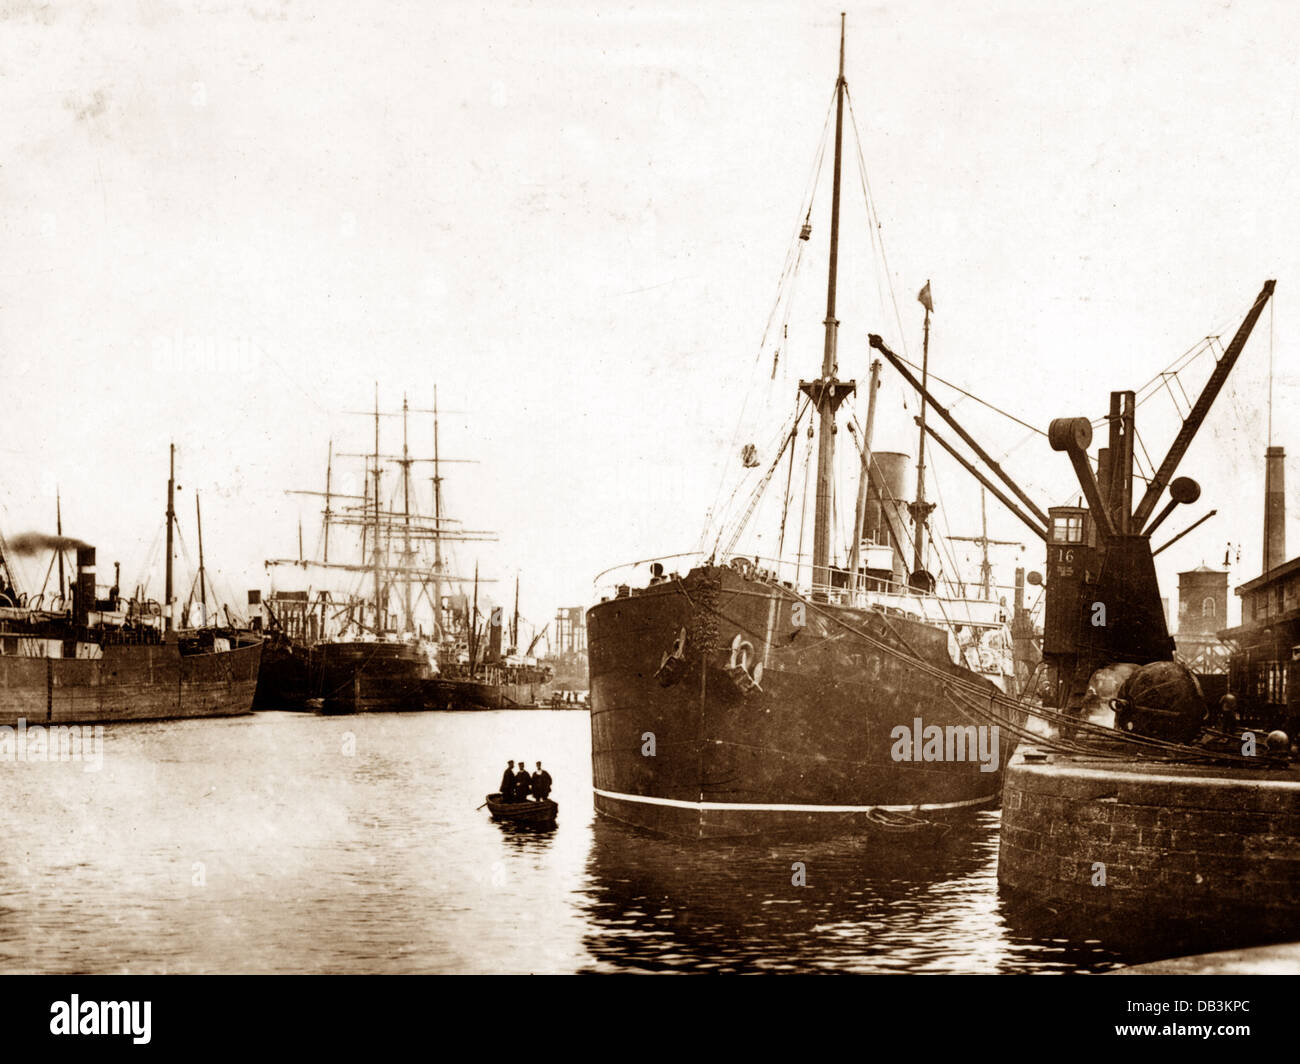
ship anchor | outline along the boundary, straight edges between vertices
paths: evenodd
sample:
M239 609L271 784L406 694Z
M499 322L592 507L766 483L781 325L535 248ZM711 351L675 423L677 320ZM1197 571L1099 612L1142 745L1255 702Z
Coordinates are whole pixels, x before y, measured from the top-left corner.
M685 664L685 649L687 641L686 628L680 629L674 644L670 651L664 653L659 666L654 675L662 687L669 687L676 683L681 677Z
M742 634L737 633L731 643L729 663L724 669L739 691L744 695L748 695L755 691L762 692L761 681L764 669L761 662L754 662L751 669L751 663L754 657L754 649L751 643L744 639Z

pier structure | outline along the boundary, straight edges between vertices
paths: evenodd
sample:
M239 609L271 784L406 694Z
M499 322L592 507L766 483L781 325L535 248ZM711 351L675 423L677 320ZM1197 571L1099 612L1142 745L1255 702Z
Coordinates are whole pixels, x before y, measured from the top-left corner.
M1052 735L1022 744L1008 766L1004 785L998 879L1012 910L1049 917L1062 933L1125 948L1140 939L1149 949L1155 928L1166 952L1246 945L1298 937L1300 922L1300 771L1291 761L1288 735L1243 729L1207 696L1200 678L1177 655L1161 603L1153 557L1205 520L1205 516L1154 550L1151 535L1177 507L1198 501L1200 486L1174 474L1274 289L1270 280L1261 291L1135 505L1135 392L1112 392L1108 445L1090 457L1091 423L1085 418L1058 419L1050 424L1050 445L1070 458L1082 491L1082 505L1050 509L1043 657L1052 671L1054 701L1045 699L1044 713L1058 725ZM1300 559L1268 576L1265 584L1294 578L1300 595ZM1277 491L1272 491L1265 525L1279 525ZM1244 587L1248 622L1255 604L1253 583ZM1284 617L1286 591L1267 596ZM1278 618L1269 613L1267 622L1276 632ZM1272 670L1275 697L1282 683ZM1157 514L1166 488L1171 499Z

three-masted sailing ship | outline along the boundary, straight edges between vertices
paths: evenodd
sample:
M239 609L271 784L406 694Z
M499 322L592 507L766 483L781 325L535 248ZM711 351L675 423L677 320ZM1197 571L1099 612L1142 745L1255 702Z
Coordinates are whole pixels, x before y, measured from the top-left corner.
M0 544L0 726L87 723L238 715L251 711L262 649L260 637L233 625L208 625L206 580L201 561L197 593L204 614L199 625L189 628L175 622L173 551L176 522L173 445L167 497L164 602L146 599L143 587L135 596L122 596L117 575L109 588L98 583L95 547L63 535L60 511L57 536L26 534ZM26 591L20 587L8 555L52 551L50 568L58 567L58 590ZM75 552L75 569L70 587L65 587L64 556Z
M366 461L365 494L356 496L333 490L333 446L327 463L325 491L293 492L323 498L323 556L318 560L305 558L300 541L299 559L275 559L267 565L309 568L353 575L354 586L342 592L327 589L274 591L262 602L269 624L269 655L263 674L263 705L313 703L329 713L381 710L504 708L517 703L544 679L542 672L511 656L515 645L503 646L503 610L494 608L485 624L478 607L480 576L457 575L448 564L456 543L491 542L494 532L468 529L445 510L443 465L464 460L441 456L436 394L431 410L413 410L404 398L400 414L381 414L376 396L372 452L346 456ZM409 415L426 413L433 415L433 455L413 457L409 445ZM330 529L352 534L359 542L359 553L349 562L330 557ZM380 419L401 417L401 454L381 453ZM431 507L422 512L413 466L432 462ZM388 496L384 488L395 465L399 482ZM511 632L518 633L518 600Z
M636 564L650 579L635 588L631 579L606 581L613 593L587 611L595 807L600 813L654 831L696 838L885 829L996 803L1012 737L993 733L988 758L954 757L954 733L972 748L978 737L961 699L999 695L1004 668L969 667L958 637L1005 630L998 603L937 594L935 578L924 567L926 528L932 505L925 501L924 424L914 501L903 502L906 456L871 452L878 361L874 365L847 566L833 552L837 420L857 384L839 377L836 309L842 150L846 86L842 24L835 114L828 280L820 377L799 382L796 414L734 535L683 563L677 554ZM818 436L810 580L796 558L792 577L786 560L734 552L742 528L789 450L791 471L801 426ZM931 306L928 282L923 292L927 352ZM760 466L751 446L741 454L746 468ZM798 239L810 237L811 202ZM929 739L942 736L936 758Z

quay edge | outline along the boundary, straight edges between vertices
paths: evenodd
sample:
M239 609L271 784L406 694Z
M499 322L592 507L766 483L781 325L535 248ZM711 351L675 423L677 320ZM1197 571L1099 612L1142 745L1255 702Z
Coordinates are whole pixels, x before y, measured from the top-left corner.
M1051 915L1061 927L1122 946L1127 940L1162 938L1167 948L1210 948L1217 944L1238 946L1300 938L1300 771L1295 766L1261 769L1088 758L1021 746L1008 765L1004 783L998 880L1010 903Z

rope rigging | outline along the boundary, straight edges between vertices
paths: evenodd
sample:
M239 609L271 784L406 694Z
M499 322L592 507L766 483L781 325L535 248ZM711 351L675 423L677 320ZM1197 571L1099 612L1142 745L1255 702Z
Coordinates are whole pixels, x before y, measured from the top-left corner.
M821 604L801 597L807 609L863 640L868 646L906 665L908 669L934 679L956 710L970 720L1004 729L1019 739L1056 752L1082 754L1097 758L1125 759L1137 756L1166 761L1226 762L1254 767L1267 767L1266 759L1228 753L1117 730L1044 705L1008 695L996 689L991 691L974 680L929 662L916 651L885 612L874 612L872 616L884 624L898 645L880 639ZM1057 727L1059 734L1049 737L1030 729L1018 720L1028 721L1033 716ZM1097 740L1091 744L1067 737L1078 734ZM720 617L725 617L717 607L705 607Z
M780 317L782 346L788 337L788 326L793 304L794 280L803 261L803 251L808 235L808 223L825 156L836 98L833 91L827 108L810 177L805 189L782 269L779 275L776 294L754 358L753 366L757 367L766 350L773 325L778 319L778 312L785 311ZM708 542L711 528L729 475L728 465L724 462L720 473L713 504L707 512L698 546L701 551ZM745 418L755 391L755 383L752 379L745 392L728 447L728 455L735 451L745 424ZM768 378L769 389L775 380L780 347L774 354L772 370ZM736 494L734 489L723 510L729 507Z

